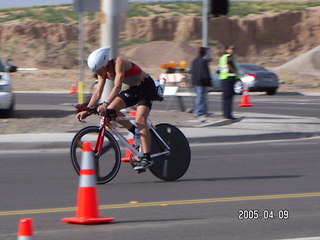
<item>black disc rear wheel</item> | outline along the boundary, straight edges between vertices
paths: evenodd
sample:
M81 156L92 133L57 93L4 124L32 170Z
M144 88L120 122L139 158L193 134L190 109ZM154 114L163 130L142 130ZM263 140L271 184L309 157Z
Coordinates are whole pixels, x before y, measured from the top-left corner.
M156 131L166 143L170 148L170 155L158 157L153 159L154 163L149 169L155 176L163 180L168 181L173 181L178 179L184 175L189 167L191 155L190 147L188 141L182 132L178 128L174 126L169 124L163 123L155 126ZM160 141L152 133L151 154L158 153L163 151L163 147Z

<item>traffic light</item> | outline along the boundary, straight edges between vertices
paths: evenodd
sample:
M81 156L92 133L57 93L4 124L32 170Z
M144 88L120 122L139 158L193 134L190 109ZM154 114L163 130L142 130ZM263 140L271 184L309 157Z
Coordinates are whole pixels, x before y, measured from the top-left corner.
M221 16L222 15L226 15L228 14L229 6L229 0L211 0L210 13L215 17Z

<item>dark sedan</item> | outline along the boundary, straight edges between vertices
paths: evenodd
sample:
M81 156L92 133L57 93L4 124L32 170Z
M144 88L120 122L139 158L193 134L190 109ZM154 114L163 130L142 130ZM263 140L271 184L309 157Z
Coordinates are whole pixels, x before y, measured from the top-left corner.
M238 66L241 77L237 81L234 86L234 90L236 94L242 94L243 88L248 87L250 92L260 92L265 91L269 95L274 95L279 87L279 80L277 75L273 72L261 66L252 64L239 64ZM213 87L209 91L221 91L221 81L217 73L211 73Z

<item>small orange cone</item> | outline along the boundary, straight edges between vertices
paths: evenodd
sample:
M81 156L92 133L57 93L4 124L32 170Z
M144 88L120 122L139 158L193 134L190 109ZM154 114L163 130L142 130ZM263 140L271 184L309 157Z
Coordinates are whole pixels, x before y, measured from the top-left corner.
M94 158L92 150L91 142L84 142L83 147L83 152L81 162L80 178L78 194L78 199L76 217L64 218L63 217L62 221L71 223L88 224L109 222L114 220L114 218L107 218L99 216L98 201L98 193L96 183L96 171L94 167Z
M125 157L124 157L120 160L123 162L130 162L130 157L132 153L131 150L130 151L127 147L126 150ZM134 138L130 138L129 140L128 138L128 142L132 145L134 144Z
M241 107L249 107L254 106L254 105L250 103L250 99L249 90L246 83L245 85L244 83L244 87L242 95L242 100L241 104L237 105Z
M77 85L75 81L74 80L71 84L71 88L69 93L72 94L78 93L77 92Z
M136 112L138 112L134 109L133 108L130 112L130 116L133 117L137 116L136 115Z
M123 162L130 162L130 157L132 153L131 150L130 151L127 147L126 150L125 157L124 157L120 160ZM130 112L130 116L133 117L137 116L136 115L136 112L138 112L134 109L133 108ZM134 144L134 138L130 138L129 140L128 138L128 142L132 145Z
M33 240L33 222L31 218L24 218L20 220L18 231L18 240Z

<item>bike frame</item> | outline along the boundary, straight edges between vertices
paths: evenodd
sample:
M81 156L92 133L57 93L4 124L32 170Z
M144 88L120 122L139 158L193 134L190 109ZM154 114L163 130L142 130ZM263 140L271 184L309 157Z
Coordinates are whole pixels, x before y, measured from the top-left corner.
M139 158L143 157L143 153L138 151L135 147L131 145L123 135L118 130L112 123L110 119L106 117L102 117L100 122L99 131L100 129L95 148L95 152L99 154L103 153L102 152L102 148L104 140L105 132L106 128L108 128L113 134L113 135L117 136L121 143L127 148L136 156ZM166 143L159 135L154 128L154 127L148 118L147 125L148 127L160 142L164 150L163 152L155 153L151 155L151 158L154 158L170 154L170 148ZM115 121L127 121L125 120L131 121L135 119L136 118L127 116L125 117L117 117L116 116Z

